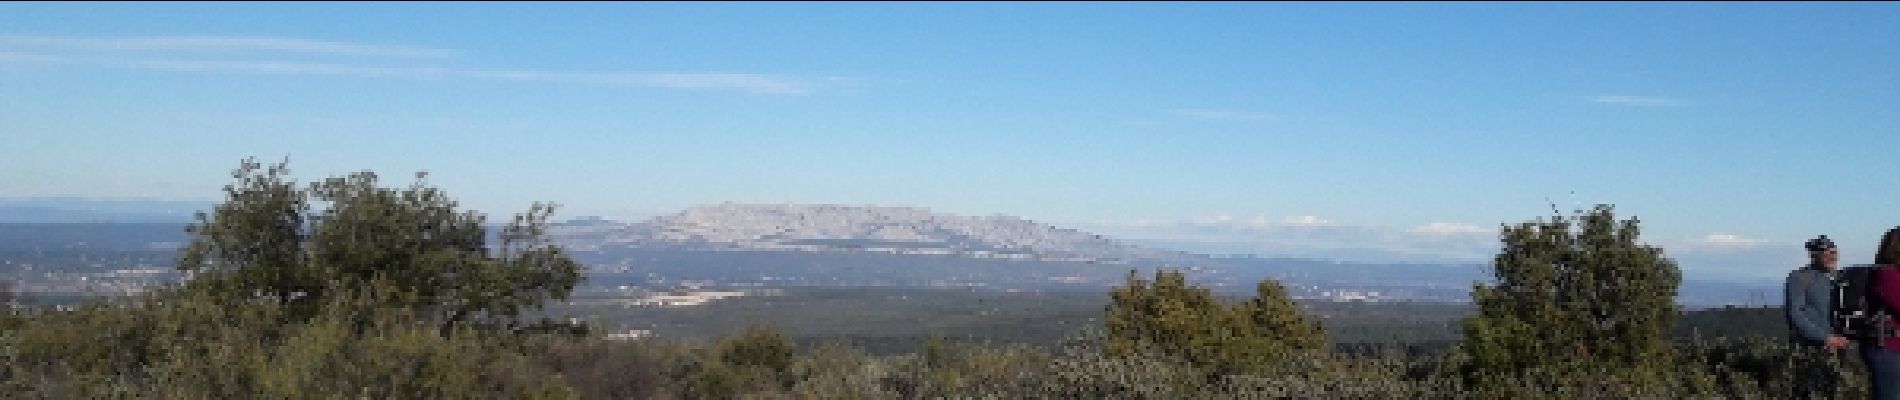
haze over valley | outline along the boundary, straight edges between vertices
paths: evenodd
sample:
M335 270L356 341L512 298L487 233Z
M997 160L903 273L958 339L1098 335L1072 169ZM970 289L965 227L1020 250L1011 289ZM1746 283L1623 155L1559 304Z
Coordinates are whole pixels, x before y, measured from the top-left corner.
M641 297L685 287L746 290L803 287L877 287L946 288L1006 292L1102 292L1125 281L1130 270L1146 275L1158 268L1182 269L1194 281L1231 295L1249 294L1255 281L1271 278L1286 283L1293 298L1313 301L1468 302L1471 283L1491 279L1485 263L1378 263L1252 254L1202 254L1134 244L1129 240L1046 224L1015 216L962 216L933 212L926 208L805 204L717 204L703 205L643 220L619 221L593 217L576 218L552 225L548 235L586 265L586 279L578 293L583 297ZM175 250L189 240L177 218L179 203L144 204L134 201L68 201L0 209L0 273L26 291L64 300L89 295L138 293L146 285L182 279L173 267ZM1779 296L1767 296L1778 282L1698 279L1691 275L1685 282L1679 302L1692 307L1779 304ZM103 222L97 215L108 215L129 222ZM109 215L100 209L132 211Z

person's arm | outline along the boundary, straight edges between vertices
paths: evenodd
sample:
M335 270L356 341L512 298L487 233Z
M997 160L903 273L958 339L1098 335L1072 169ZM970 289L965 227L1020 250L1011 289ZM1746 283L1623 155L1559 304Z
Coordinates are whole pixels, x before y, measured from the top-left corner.
M1812 302L1812 297L1807 295L1807 291L1811 286L1807 281L1813 279L1802 279L1803 272L1794 272L1787 278L1785 292L1787 298L1784 303L1787 307L1786 314L1797 336L1804 342L1818 345L1826 342L1832 331L1830 326L1825 325L1825 319L1820 324L1808 317L1817 312L1826 313L1825 305Z

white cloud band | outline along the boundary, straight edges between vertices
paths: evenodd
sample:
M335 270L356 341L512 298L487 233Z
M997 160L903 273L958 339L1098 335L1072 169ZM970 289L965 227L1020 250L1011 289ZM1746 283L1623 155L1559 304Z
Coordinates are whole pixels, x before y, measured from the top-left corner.
M455 56L457 52L450 50L404 46L361 44L278 37L254 36L155 36L109 37L33 36L5 35L0 37L0 46L33 48L52 51L117 53L134 52L264 52L318 54L352 56L422 58Z
M407 79L467 79L501 81L539 82L697 90L734 90L758 94L808 94L816 87L813 80L762 74L719 72L659 72L627 71L584 73L536 70L501 70L447 67L431 65L380 65L351 62L315 62L301 61L204 59L197 52L219 50L241 53L255 57L260 53L298 53L326 55L416 57L438 57L456 54L450 50L361 44L269 37L175 36L92 38L45 36L0 36L0 64L27 65L47 64L92 65L177 72L328 76ZM842 80L834 77L826 82Z

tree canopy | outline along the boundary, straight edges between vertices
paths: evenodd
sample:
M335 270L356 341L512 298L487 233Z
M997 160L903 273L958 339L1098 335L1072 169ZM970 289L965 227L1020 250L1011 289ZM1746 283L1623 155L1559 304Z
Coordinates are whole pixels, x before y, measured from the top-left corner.
M1675 299L1680 281L1680 270L1659 248L1639 243L1638 219L1616 220L1612 206L1602 205L1572 216L1559 215L1502 228L1502 248L1494 263L1495 283L1475 285L1472 294L1478 313L1465 321L1462 373L1474 382L1493 382L1527 371L1578 371L1607 374L1640 380L1664 375L1674 360L1667 340L1679 312Z
M539 307L544 301L565 299L581 278L579 265L544 237L544 228L555 206L538 203L503 227L491 245L483 213L464 211L443 191L428 184L422 172L408 188L382 188L375 173L367 171L327 179L301 187L289 178L287 163L266 166L248 158L231 174L235 181L224 188L227 199L210 213L200 213L188 230L192 239L180 257L179 268L194 274L187 287L237 299L273 301L288 306L290 318L309 318L324 301L346 291L362 295L371 306L412 310L428 315L445 326L467 323L492 326L514 324L523 311Z
M1326 340L1322 329L1307 319L1277 282L1265 279L1258 283L1256 297L1236 304L1224 304L1205 288L1187 283L1185 276L1179 271L1157 270L1153 281L1140 279L1132 270L1126 285L1113 289L1107 312L1106 326L1110 352L1118 354L1131 354L1146 346L1155 351L1204 365L1217 373L1242 372L1286 357L1324 348Z

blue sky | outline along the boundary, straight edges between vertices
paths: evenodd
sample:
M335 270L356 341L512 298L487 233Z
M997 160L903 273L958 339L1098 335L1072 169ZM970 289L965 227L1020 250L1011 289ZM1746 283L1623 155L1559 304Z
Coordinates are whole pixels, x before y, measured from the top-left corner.
M500 217L540 200L563 203L567 214L638 218L716 202L904 205L963 215L1007 214L1126 237L1194 241L1211 250L1366 256L1387 259L1482 259L1495 249L1496 226L1550 214L1546 198L1566 209L1603 202L1644 220L1646 239L1676 254L1691 273L1772 276L1801 261L1798 242L1823 232L1840 239L1848 262L1869 262L1876 237L1900 221L1900 77L1900 6L1890 3L1252 3L524 4L520 3L244 4L208 3L0 3L0 143L0 197L72 196L212 200L240 158L290 159L304 180L370 168L401 184L417 169L472 207Z

